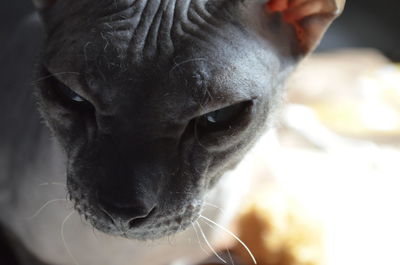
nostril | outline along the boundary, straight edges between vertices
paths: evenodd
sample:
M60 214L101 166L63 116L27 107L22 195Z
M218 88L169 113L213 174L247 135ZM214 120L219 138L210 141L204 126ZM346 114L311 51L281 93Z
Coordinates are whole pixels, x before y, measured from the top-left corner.
M140 202L120 203L112 202L105 200L99 200L99 207L111 220L116 226L120 227L124 231L128 229L136 227L144 223L150 216L154 214L156 207L153 205L149 207L148 203Z
M136 217L131 219L129 222L129 228L131 229L136 227L140 225L146 220L153 216L156 211L156 207L154 206L145 215Z

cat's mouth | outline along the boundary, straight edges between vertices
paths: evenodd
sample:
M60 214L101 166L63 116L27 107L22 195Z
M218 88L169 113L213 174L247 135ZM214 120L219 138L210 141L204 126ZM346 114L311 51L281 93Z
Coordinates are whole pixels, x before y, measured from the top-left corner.
M192 201L194 202L187 203L178 209L173 209L166 211L159 211L155 208L144 218L130 221L128 225L124 225L118 222L98 206L84 206L78 203L75 207L79 214L96 229L106 234L116 236L139 240L153 240L162 238L167 236L172 235L184 230L195 222L200 215L203 203L199 200Z

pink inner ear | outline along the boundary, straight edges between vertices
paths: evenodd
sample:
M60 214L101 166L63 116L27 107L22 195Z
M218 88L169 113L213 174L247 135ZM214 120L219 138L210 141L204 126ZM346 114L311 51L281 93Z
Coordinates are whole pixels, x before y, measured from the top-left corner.
M281 13L283 20L292 26L295 31L300 48L304 52L309 52L313 50L323 35L330 23L340 14L343 9L345 4L345 0L269 0L265 6L265 11L268 13L273 13L277 12Z
M307 5L307 2L313 4L314 1L300 0L270 0L266 5L266 10L271 13L276 12L281 12L283 17L284 21L292 25L295 29L297 38L301 45L306 44L304 29L300 25L300 20L309 14L309 9L304 10L304 6ZM301 3L299 7L295 6L300 3Z

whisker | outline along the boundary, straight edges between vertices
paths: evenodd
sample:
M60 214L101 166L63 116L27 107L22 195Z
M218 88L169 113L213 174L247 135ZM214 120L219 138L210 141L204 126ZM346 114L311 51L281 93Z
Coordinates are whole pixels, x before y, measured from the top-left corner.
M231 263L231 265L235 265L235 263L230 252L228 248L226 248L226 250L230 259Z
M58 182L45 182L38 185L41 186L48 186L53 185L66 187L66 184Z
M31 220L38 216L44 208L45 208L49 205L55 202L62 201L66 202L68 200L64 199L53 199L48 201L40 207L34 214L26 218L27 220Z
M199 223L198 222L197 220L196 223L204 240L210 249L218 259L219 259L225 264L227 263L214 249L211 245L209 241L207 240L206 236L201 227Z
M202 203L207 206L208 206L218 209L221 213L225 214L225 210L218 206L214 204L206 202Z
M171 76L172 72L179 67L183 66L183 65L191 62L200 61L206 61L206 59L204 58L192 58L194 59L189 59L181 62L179 63L175 63L175 64L172 68L169 73L169 76Z
M68 74L80 75L80 73L78 72L58 72L60 73L56 73L48 75L41 77L38 79L32 82L34 84L44 80L50 78L54 76Z
M232 265L234 265L234 262L230 252L228 248L229 247L225 247L226 250L230 259ZM216 231L216 228L218 227L215 227L208 223L204 222L205 224L215 231Z
M192 222L192 226L195 232L198 242L198 243L200 247L206 255L209 255L209 252L205 250L202 243L201 243L199 235L197 229L193 223Z
M201 218L205 220L219 228L225 232L230 235L238 241L246 250L249 254L252 259L254 264L257 264L257 262L254 256L250 250L244 242L233 233L221 225L217 223L202 215L200 215Z
M225 213L225 211L220 207L214 204L206 202L204 202L204 205L209 206L215 208L221 212L221 213ZM231 265L235 265L235 263L230 252L228 247L226 247L226 250L228 254L231 264ZM216 231L216 227L214 227L207 223L204 223L207 225L215 231Z
M71 258L75 264L76 265L80 265L73 255L67 244L65 239L64 232L65 225L69 218L74 214L74 210L69 214L68 214L62 223L61 228L61 236L62 242L68 254Z
M114 220L114 217L101 205L99 205L100 210L104 212L111 220ZM115 227L119 230L120 230L117 226ZM121 230L120 232L122 232Z

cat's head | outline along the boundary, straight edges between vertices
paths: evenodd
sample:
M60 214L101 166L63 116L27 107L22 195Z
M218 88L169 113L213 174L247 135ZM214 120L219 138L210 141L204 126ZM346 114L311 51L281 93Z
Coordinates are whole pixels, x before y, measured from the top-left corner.
M199 215L204 194L218 181L222 174L236 165L255 140L268 126L282 95L284 81L300 58L312 50L339 8L331 0L309 1L292 1L276 0L268 2L255 0L109 0L49 1L37 0L47 35L39 71L42 78L37 89L39 105L44 118L67 155L67 183L69 195L76 205L76 209L89 220L94 227L106 233L140 239L158 238L178 231L190 225ZM319 7L297 11L303 2L323 4Z

